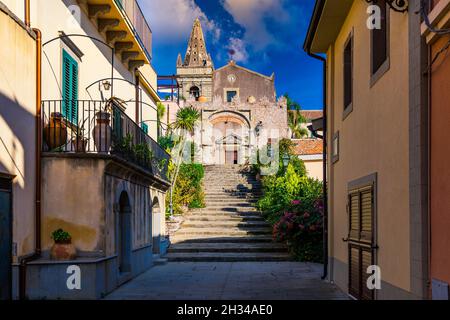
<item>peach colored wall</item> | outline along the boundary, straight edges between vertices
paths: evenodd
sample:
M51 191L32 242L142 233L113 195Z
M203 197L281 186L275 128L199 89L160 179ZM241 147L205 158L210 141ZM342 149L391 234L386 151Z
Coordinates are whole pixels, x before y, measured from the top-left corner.
M431 185L430 193L431 201L431 277L450 283L450 210L450 168L449 164L450 154L450 145L448 142L449 131L450 113L449 103L450 99L450 58L447 54L443 54L435 63L432 71L431 94ZM432 45L432 57L450 40L450 36L444 36Z
M36 95L36 43L34 38L25 30L23 26L2 11L0 11L0 73L0 172L16 176L13 180L13 241L17 246L17 256L12 258L16 262L18 257L32 253L34 248L35 168L35 131Z
M408 15L390 12L390 68L371 88L370 67L371 58L370 30L366 27L367 13L367 4L363 1L355 1L334 44L328 49L328 105L331 109L328 117L329 141L339 130L340 140L340 148L339 161L334 164L329 163L330 179L330 255L344 264L348 264L348 244L341 241L348 236L348 222L347 205L348 183L374 173L378 173L377 216L377 232L379 249L377 253L377 264L381 267L382 280L407 291L410 290L409 188L409 153L408 44ZM354 34L354 88L353 111L343 121L343 52L345 43L352 30ZM341 288L346 289L348 285L346 275L336 281ZM331 142L327 154L331 154Z

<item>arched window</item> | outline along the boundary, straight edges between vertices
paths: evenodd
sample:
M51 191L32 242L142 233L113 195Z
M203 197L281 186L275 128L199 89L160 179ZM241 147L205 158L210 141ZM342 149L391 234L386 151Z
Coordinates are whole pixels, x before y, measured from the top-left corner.
M198 99L200 96L200 91L198 87L196 86L192 86L194 87L191 87L189 92L191 97L195 98L196 101L198 101Z

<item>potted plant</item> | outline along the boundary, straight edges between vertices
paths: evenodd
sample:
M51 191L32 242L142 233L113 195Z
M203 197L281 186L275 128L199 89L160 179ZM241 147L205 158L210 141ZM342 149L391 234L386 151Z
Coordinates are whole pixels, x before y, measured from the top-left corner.
M95 145L97 152L109 153L112 143L112 128L110 124L111 120L111 111L113 107L113 102L114 98L110 98L106 103L104 108L96 113L96 125L95 125L92 133Z
M50 150L54 150L66 144L67 142L67 127L63 120L63 115L57 112L53 112L50 116L49 123L45 126L44 131L44 139L46 143Z
M74 135L75 135L72 140L72 144L75 152L78 153L82 153L86 152L87 148L87 144L89 140L88 138L85 138L85 130L84 126L85 120L83 123L78 125L73 131Z
M56 260L71 260L75 259L76 255L76 248L72 243L72 239L71 235L67 232L60 228L56 230L52 233L52 239L54 240L54 244L50 251L50 255L51 259Z

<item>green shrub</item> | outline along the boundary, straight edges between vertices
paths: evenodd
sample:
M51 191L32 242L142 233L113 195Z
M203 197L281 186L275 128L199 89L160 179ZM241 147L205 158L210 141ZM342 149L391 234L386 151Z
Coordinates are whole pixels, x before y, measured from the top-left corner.
M200 164L181 164L180 170L176 185L173 191L173 208L174 214L183 214L183 207L194 208L201 208L205 207L205 202L204 197L205 197L202 186L202 182L204 175L204 167ZM170 195L167 198L167 207L169 210ZM173 171L174 169L172 164L168 171Z

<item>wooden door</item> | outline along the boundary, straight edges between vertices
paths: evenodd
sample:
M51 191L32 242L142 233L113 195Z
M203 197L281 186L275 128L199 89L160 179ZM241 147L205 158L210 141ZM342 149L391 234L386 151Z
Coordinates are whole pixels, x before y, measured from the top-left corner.
M7 300L11 299L11 283L12 269L11 265L12 261L12 188L12 184L10 179L0 178L0 300Z
M374 300L374 290L370 290L367 286L367 280L370 275L366 272L368 267L375 264L374 257L375 253L374 232L373 228L374 224L374 186L367 187L351 191L348 197L349 225L348 246L349 286L349 294L357 299L370 300Z

